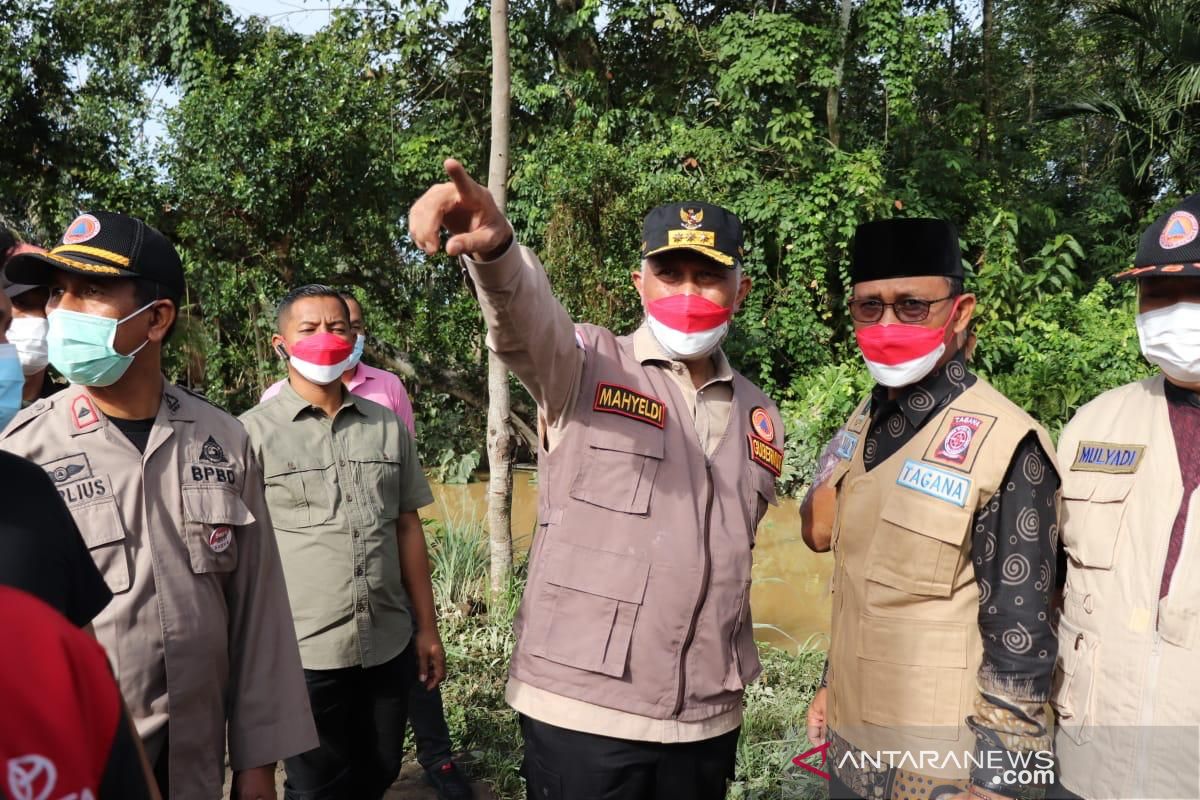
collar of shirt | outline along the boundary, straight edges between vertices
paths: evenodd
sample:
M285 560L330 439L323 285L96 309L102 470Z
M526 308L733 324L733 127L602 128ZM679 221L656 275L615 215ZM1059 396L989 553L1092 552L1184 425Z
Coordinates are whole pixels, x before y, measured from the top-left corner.
M351 378L345 385L348 391L353 392L366 382L375 380L375 375L373 375L365 365L360 363L356 366L354 374Z
M633 355L640 363L657 362L674 370L676 364L686 370L687 366L683 362L670 359L664 352L648 326L644 322L632 335ZM717 383L732 383L733 379L732 369L722 349L718 348L712 355L714 367L714 375L701 388Z
M302 414L307 411L311 411L316 415L325 416L324 411L313 405L299 395L291 385L289 380L281 388L278 397L278 401L292 420L296 420ZM343 395L342 404L335 418L348 408L353 409L355 413L364 414L358 404L360 398L350 392L348 388L342 385Z
M975 382L976 377L965 369L965 360L961 349L947 362L934 370L919 382L902 388L901 393L894 399L887 398L888 387L876 385L871 394L871 420L879 419L898 407L914 430L919 429L928 419Z
M1168 379L1164 379L1164 391L1167 402L1178 406L1185 405L1200 408L1200 394L1194 391L1177 386Z

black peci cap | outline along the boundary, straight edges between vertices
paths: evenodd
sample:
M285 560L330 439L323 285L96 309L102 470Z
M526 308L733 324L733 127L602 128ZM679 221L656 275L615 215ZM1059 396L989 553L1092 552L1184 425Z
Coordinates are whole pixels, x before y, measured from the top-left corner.
M1133 266L1115 275L1113 282L1145 277L1200 277L1200 193L1187 198L1178 205L1160 216L1142 233Z
M687 250L697 253L726 267L733 267L740 264L744 256L744 243L742 227L737 216L722 207L702 202L689 201L662 205L652 209L645 219L643 227L641 254L643 258L674 250Z
M139 219L121 214L97 211L79 215L68 226L60 244L46 253L25 252L15 256L4 266L4 274L10 281L23 284L47 285L55 269L96 278L134 278L153 282L163 286L171 298L177 300L184 294L185 282L181 260L175 248L165 236Z
M858 225L852 245L851 282L855 284L867 281L906 277L940 276L961 279L964 275L958 233L954 225L948 221L924 218L896 218L868 222Z

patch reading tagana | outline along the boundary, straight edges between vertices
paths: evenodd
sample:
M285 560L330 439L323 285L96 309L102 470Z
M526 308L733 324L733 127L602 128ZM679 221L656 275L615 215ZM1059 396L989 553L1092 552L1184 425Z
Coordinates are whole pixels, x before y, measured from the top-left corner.
M924 455L924 460L942 464L964 472L970 472L987 436L997 420L993 416L951 408L947 413L934 438L933 443Z
M751 460L770 471L777 477L781 475L784 453L767 442L752 434L748 434L749 456Z
M900 486L918 491L948 503L961 507L965 507L972 483L971 479L912 459L907 459L901 469L896 482Z
M616 414L656 426L661 429L665 427L666 408L664 403L656 398L642 394L632 389L611 383L600 382L597 386L593 407L595 411Z
M1071 471L1102 472L1116 474L1131 474L1136 472L1143 457L1146 445L1125 444L1091 441L1082 441L1078 444L1076 456L1070 468Z

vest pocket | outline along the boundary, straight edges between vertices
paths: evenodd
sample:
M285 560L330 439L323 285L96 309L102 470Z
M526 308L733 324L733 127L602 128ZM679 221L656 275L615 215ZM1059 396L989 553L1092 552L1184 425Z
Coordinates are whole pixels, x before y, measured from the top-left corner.
M1071 558L1081 566L1106 570L1112 568L1117 545L1126 510L1125 500L1132 488L1133 476L1085 475L1069 472L1062 485L1063 511L1060 529L1073 534L1063 542Z
M618 512L642 515L648 514L654 482L665 451L662 432L651 429L645 440L614 437L603 432L592 434L588 450L568 493L573 499Z
M634 625L648 583L649 563L632 557L559 542L546 545L542 570L543 587L535 600L536 619L530 619L530 654L564 665L617 678L625 674Z
M231 573L237 566L237 543L235 532L237 528L254 522L254 518L243 500L235 493L226 490L191 487L184 487L182 494L183 498L184 536L193 573Z
M860 625L857 653L863 697L863 720L871 724L900 729L921 739L958 740L968 710L962 707L963 681L974 677L966 674L968 639L966 626L957 623L863 615Z
M1051 703L1056 713L1056 724L1074 743L1082 745L1091 740L1092 715L1091 703L1094 680L1096 652L1099 642L1093 633L1083 630L1064 615L1059 619L1059 644Z
M869 552L866 578L914 595L946 597L951 596L963 559L963 545L970 525L971 509L956 507L940 500L908 495L898 489L892 491L881 512L879 526L872 539Z
M740 611L734 626L730 642L731 652L731 663L727 671L723 684L725 689L731 691L739 691L752 682L761 674L761 665L753 635L753 626L749 600L751 581L746 581L739 604Z
M125 544L126 532L119 515L116 499L110 499L71 509L72 514L93 560L109 588L115 595L127 591L131 584L128 553Z

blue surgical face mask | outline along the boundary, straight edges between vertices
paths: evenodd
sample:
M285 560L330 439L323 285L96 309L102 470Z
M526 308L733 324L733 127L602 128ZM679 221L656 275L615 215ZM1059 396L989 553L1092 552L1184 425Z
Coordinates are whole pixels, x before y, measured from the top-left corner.
M365 334L358 334L356 340L349 362L347 370L356 369L360 361L364 351L365 343Z
M149 339L129 354L121 354L114 349L114 342L118 326L148 309L158 301L152 301L124 318L118 319L60 309L52 310L48 316L48 350L50 363L73 384L94 387L108 387L122 377L138 352L148 344Z
M4 429L20 409L22 404L22 395L24 383L24 375L15 345L10 343L1 343L0 348L0 430Z

